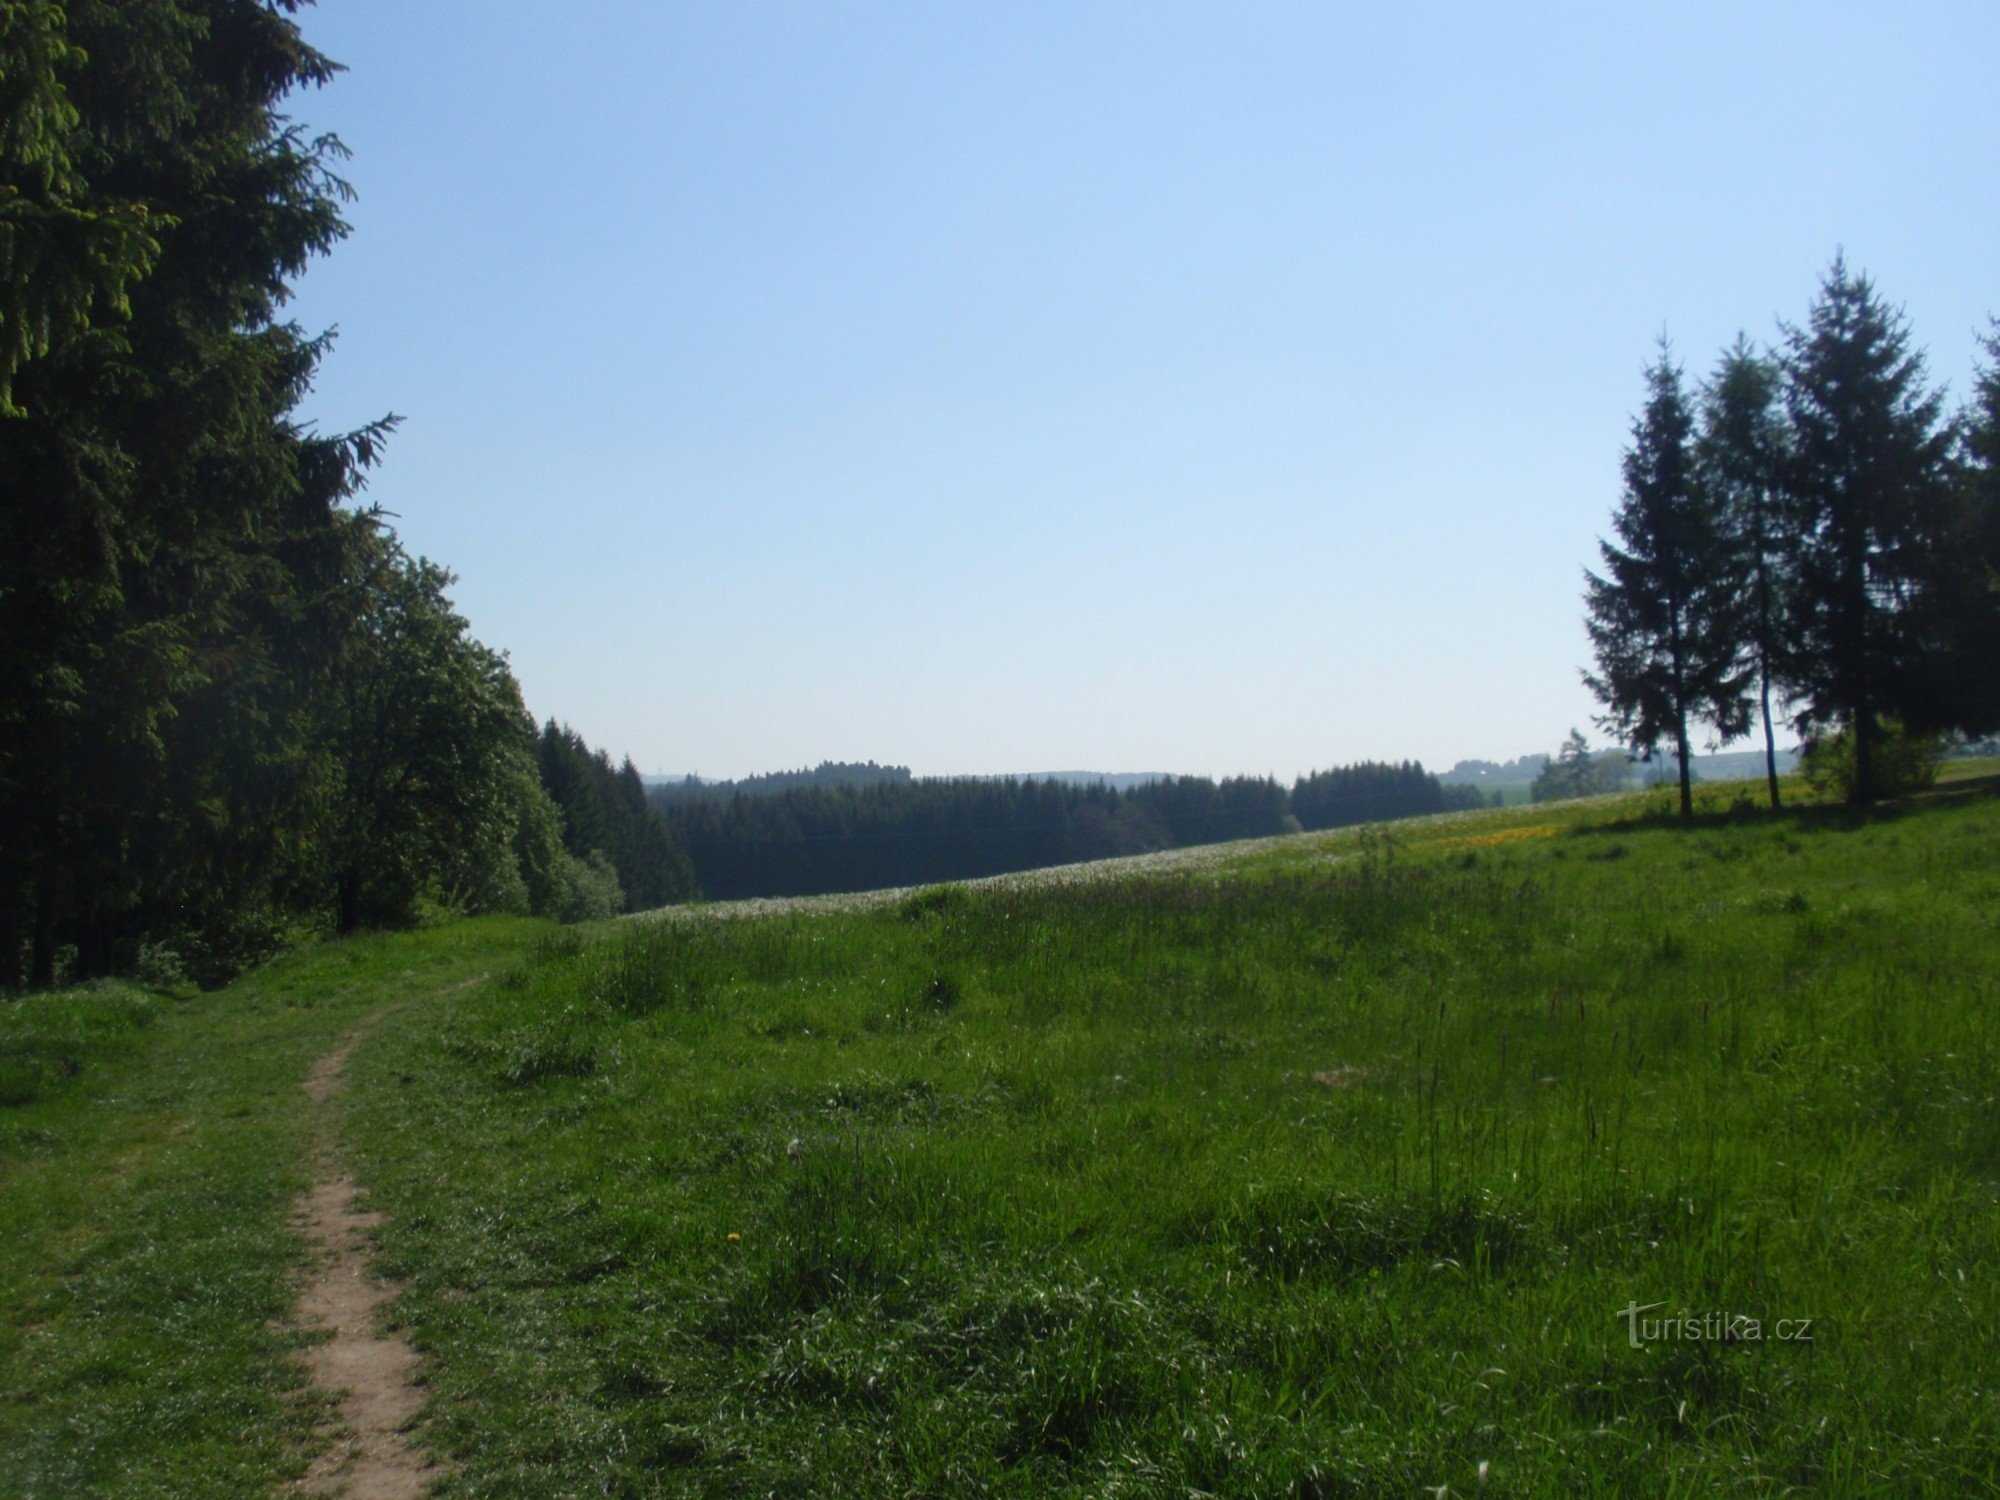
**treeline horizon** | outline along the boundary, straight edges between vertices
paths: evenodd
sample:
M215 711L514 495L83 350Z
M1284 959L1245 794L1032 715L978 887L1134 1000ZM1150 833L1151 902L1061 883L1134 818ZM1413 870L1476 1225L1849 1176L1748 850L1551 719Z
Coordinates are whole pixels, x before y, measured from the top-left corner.
M672 782L649 789L653 805L686 851L703 897L710 900L827 894L970 879L1090 860L1488 806L1476 787L1447 787L1417 762L1370 763L1311 773L1288 787L1270 777L1166 777L1127 789L1049 779L960 777L828 781L792 786L776 792L737 791L727 796L688 796Z
M1049 780L913 779L906 767L824 765L726 786L656 787L563 724L537 725L503 653L478 641L450 602L448 569L407 551L362 490L398 418L327 436L297 415L332 341L282 317L297 277L346 235L340 142L310 135L284 111L290 95L339 71L301 37L292 6L229 0L72 1L11 8L0 42L0 552L0 993L120 972L217 983L304 932L405 925L437 912L517 912L579 921L705 895L783 895L913 884L1486 805L1478 787L1446 785L1415 762L1353 766L1297 779L1168 777L1131 787ZM1804 733L1851 734L1858 801L1873 795L1892 728L1992 730L2000 709L2000 339L1989 338L1969 404L1948 418L1899 317L1837 264L1807 322L1775 356L1738 342L1695 408L1663 351L1627 459L1627 492L1589 604L1607 727L1635 751L1672 742L1686 767L1689 722L1744 728L1752 673Z
M915 779L907 765L879 765L875 762L840 762L825 760L813 767L756 774L740 778L706 779L693 774L670 780L655 779L647 784L648 793L656 799L693 798L725 799L735 794L766 795L807 787L872 785L878 783L907 783Z

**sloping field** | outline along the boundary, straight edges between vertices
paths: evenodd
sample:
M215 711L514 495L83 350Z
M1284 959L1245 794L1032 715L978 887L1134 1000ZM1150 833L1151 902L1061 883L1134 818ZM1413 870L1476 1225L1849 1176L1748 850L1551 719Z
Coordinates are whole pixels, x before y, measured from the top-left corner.
M1270 1495L1700 1493L1979 1493L2000 1485L2000 1291L2000 799L1975 781L1872 814L1756 811L1719 787L1694 831L1658 822L1639 799L1274 841L1165 867L911 892L870 905L567 930L487 923L314 950L201 1000L119 999L151 1013L52 1066L84 1000L35 1000L0 1025L20 1101L0 1111L0 1493L251 1493L300 1475L325 1444L331 1399L310 1394L287 1309L309 1259L285 1215L310 1176L314 1131L295 1103L307 1066L370 1015L328 1128L383 1221L375 1242L432 1397L423 1429L439 1494Z

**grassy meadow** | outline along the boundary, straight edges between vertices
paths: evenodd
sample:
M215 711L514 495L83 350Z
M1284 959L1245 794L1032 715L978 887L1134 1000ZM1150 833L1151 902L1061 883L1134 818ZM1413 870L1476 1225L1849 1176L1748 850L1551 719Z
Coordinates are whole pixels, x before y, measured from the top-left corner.
M2000 1489L2000 805L1991 768L1877 812L1758 809L1739 787L1705 787L1699 827L1679 830L1644 796L1278 840L1205 868L1086 883L934 888L869 910L628 921L585 930L487 922L307 951L212 997L102 997L32 1000L1 1015L0 1129L0 1493L196 1493L204 1461L234 1462L205 1492L245 1494L302 1470L313 1440L282 1309L301 1255L283 1220L305 1167L291 1098L307 1061L366 1013L383 1013L351 1064L342 1141L387 1222L378 1249L431 1381L426 1439L453 1462L439 1492L454 1495L1199 1495L1977 1493Z

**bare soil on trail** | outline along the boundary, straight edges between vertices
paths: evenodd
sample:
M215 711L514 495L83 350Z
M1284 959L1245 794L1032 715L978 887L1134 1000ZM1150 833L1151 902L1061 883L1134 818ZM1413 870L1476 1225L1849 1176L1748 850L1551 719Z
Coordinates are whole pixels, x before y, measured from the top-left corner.
M358 1208L359 1184L340 1165L332 1147L329 1121L319 1119L313 1185L296 1206L295 1223L317 1252L318 1263L297 1304L297 1321L303 1328L329 1331L330 1337L307 1350L304 1358L316 1387L339 1398L339 1423L324 1432L330 1444L294 1489L294 1494L349 1497L353 1500L403 1500L424 1495L440 1467L410 1434L424 1403L415 1350L400 1333L382 1331L383 1313L399 1288L369 1274L368 1237L382 1216ZM320 1115L344 1088L347 1060L381 1013L347 1034L338 1047L314 1064L302 1087Z

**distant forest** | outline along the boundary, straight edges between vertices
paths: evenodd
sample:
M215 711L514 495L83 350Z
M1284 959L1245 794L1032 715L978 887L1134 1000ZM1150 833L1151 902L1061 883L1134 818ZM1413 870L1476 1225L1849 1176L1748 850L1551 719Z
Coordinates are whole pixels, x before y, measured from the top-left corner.
M649 789L654 799L664 802L686 798L726 799L738 793L764 795L810 787L863 787L872 785L909 783L913 779L910 769L904 766L881 766L873 762L824 762L811 769L766 773L735 780L709 780L691 775L676 781L655 781Z
M711 899L816 894L963 879L1108 857L1484 806L1487 799L1475 788L1447 788L1417 763L1368 764L1309 774L1289 789L1270 778L1164 778L1124 790L1100 783L974 778L840 780L836 768L822 766L819 779L765 794L738 789L726 795L691 794L681 782L652 788L652 801L689 855L702 894Z

